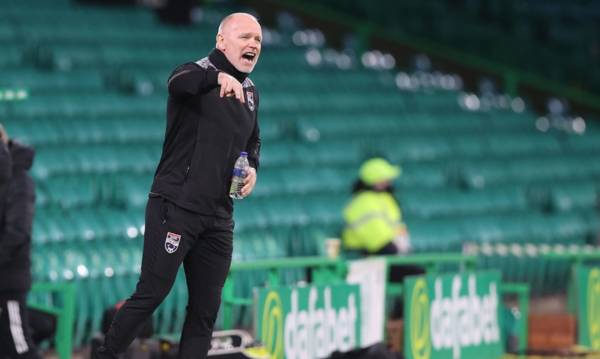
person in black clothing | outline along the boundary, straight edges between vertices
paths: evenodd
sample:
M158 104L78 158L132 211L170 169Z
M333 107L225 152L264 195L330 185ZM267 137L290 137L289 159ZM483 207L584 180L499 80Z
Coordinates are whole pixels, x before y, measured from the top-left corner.
M0 358L40 358L31 336L26 305L26 297L31 285L30 256L32 223L34 214L35 194L34 183L28 172L32 165L34 154L34 150L9 139L4 131L0 129L0 152L4 157L7 146L12 161L10 178L8 185L1 198L0 205L3 209L0 226L0 272L2 276L0 283ZM2 163L0 177L6 178L5 165L11 161L1 158Z
M6 191L7 191L12 172L12 162L9 151L8 146L9 139L4 127L0 123L0 199L6 198ZM0 200L0 225L2 224L4 216L4 210L5 204L3 200Z
M248 75L253 69L260 55L262 31L258 21L250 14L236 13L228 16L221 22L216 39L216 47L207 57L195 62L182 65L175 69L168 81L167 123L162 155L155 174L146 211L143 257L140 278L134 293L117 313L102 345L94 353L95 358L115 358L117 354L125 351L142 325L170 291L179 267L183 262L189 294L186 317L181 336L179 357L184 358L205 358L209 349L214 324L220 304L222 288L230 267L233 245L233 204L228 195L234 164L241 151L247 152L251 167L248 171L242 191L243 196L249 195L254 188L259 160L260 143L257 116L259 101L258 93Z

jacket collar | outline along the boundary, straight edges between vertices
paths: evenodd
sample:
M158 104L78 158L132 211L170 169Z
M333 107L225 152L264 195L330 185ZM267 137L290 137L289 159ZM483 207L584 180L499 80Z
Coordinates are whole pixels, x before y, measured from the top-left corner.
M227 73L235 78L242 84L249 74L240 71L235 68L228 60L223 52L215 48L210 52L209 57L210 62L219 70Z
M13 170L29 170L32 166L33 161L35 152L34 152L33 148L29 147L18 142L13 140L9 141L9 149L12 160Z

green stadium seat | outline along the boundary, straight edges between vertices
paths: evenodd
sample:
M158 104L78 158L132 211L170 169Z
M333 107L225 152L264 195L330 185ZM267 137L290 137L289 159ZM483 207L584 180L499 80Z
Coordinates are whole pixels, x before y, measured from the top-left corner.
M374 138L371 145L377 150L387 154L390 160L397 163L401 163L404 161L423 161L443 159L447 158L451 156L451 149L450 145L446 139L441 137L435 138L404 138L396 137L394 138Z
M502 183L507 183L510 179L510 173L505 162L496 162L488 160L483 160L479 161L471 161L462 163L459 167L459 174L461 183L470 188L481 188L492 185Z
M522 220L521 214L515 214L513 215L488 215L463 219L463 223L467 241L472 242L509 242L513 241L517 242L527 240L529 236L529 229L526 222Z
M559 211L568 211L580 208L594 208L598 203L598 188L596 184L588 182L586 183L566 183L559 186L553 186L551 197L552 207Z
M145 174L139 174L129 175L123 174L114 176L113 183L113 192L112 196L114 199L114 203L129 208L144 208L147 202L153 177L150 173Z
M309 217L302 205L292 197L283 197L267 198L261 202L262 207L270 225L300 225L308 223Z
M531 237L538 242L548 243L569 244L567 243L579 244L584 243L587 235L589 235L588 230L588 226L584 218L576 213L561 213L556 215L545 215L533 214L525 217L528 223L531 231Z
M12 68L16 69L21 62L22 56L22 49L18 46L9 46L3 45L3 55L0 61L0 67L5 68Z
M600 144L595 134L586 134L580 136L576 135L572 135L567 137L565 146L572 150L574 153L587 152L600 153Z
M502 112L498 111L490 114L489 118L485 119L486 124L493 128L495 131L512 133L510 134L520 133L524 134L528 133L532 135L535 134L535 119L532 115L525 113L519 114L506 111Z
M86 176L54 176L40 183L40 187L48 194L48 198L47 202L67 209L73 207L90 206L97 202L99 198L99 188L94 177Z
M406 222L410 237L412 247L415 252L442 251L450 251L461 250L462 245L465 240L465 234L462 225L459 221L446 219L422 220L407 217Z
M327 165L345 165L358 167L363 156L362 149L353 143L348 141L323 141L309 144L305 144L296 148L290 149L295 152L298 157L298 161L305 165L320 166L324 167Z
M527 155L545 155L547 156L561 153L562 148L560 142L554 137L546 135L518 135L513 134L509 135L494 135L488 139L491 153L498 156Z
M424 218L438 217L443 216L453 216L457 217L483 214L488 213L508 213L525 210L528 206L527 198L524 189L519 187L499 187L492 189L467 191L443 189L438 191L430 189L418 191L412 190L401 191L398 195L402 204L402 208L407 214Z
M476 136L458 135L450 139L450 146L451 146L453 155L459 158L465 158L470 159L483 158L489 155L489 148L488 144L486 140L480 136Z
M261 207L262 204L259 198L255 197L254 192L252 196L235 204L234 209L235 229L243 231L247 229L264 228L269 225L268 219Z
M350 194L327 194L326 193L314 195L304 197L303 204L306 212L309 218L309 221L312 225L317 224L325 225L325 226L334 224L341 225L342 219L342 215L345 205L350 201Z
M59 72L50 72L31 69L22 69L17 72L6 72L0 80L0 87L11 88L22 88L27 90L31 96L49 95L58 93L74 95L87 92L100 94L104 87L103 78L100 72L81 71Z
M299 162L297 148L298 146L293 143L285 142L278 142L276 143L272 143L267 146L263 146L261 149L260 166L269 167L276 166L280 166L291 165Z
M424 162L409 162L399 163L402 171L401 175L394 183L400 190L409 190L412 188L440 188L449 184L450 178L448 167L446 163L435 161L428 161Z

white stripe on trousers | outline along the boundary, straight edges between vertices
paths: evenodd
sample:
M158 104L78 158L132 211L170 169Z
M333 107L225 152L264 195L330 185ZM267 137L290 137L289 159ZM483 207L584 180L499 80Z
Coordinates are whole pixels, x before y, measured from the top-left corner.
M10 325L10 329L15 345L16 353L21 354L27 352L29 349L23 333L22 320L21 321L19 302L17 301L7 301L7 306Z

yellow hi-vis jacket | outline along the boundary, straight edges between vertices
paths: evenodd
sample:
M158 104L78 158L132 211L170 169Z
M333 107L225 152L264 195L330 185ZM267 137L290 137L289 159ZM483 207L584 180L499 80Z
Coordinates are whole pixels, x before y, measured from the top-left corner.
M370 253L375 253L394 240L397 235L405 230L405 226L401 220L401 211L394 197L389 192L378 192L366 190L358 193L345 208L343 212L345 223L345 227L342 234L343 247L347 250L364 250Z

